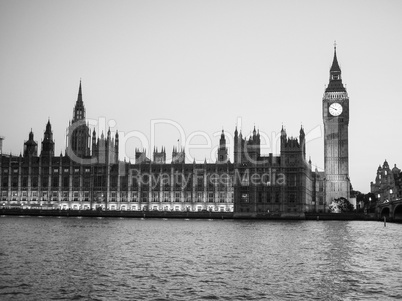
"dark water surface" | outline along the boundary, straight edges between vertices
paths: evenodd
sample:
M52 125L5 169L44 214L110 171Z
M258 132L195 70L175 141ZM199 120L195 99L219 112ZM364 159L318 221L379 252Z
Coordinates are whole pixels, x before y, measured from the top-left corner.
M186 220L89 218L15 217L1 216L0 221L0 300L266 300L390 300L402 298L402 224L388 224L385 228L381 222L335 221L248 221L218 220Z

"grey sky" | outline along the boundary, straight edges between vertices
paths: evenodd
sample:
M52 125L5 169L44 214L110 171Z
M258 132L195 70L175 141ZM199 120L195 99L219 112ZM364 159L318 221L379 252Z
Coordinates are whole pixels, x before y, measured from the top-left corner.
M2 152L19 154L31 128L39 142L42 138L47 119L51 120L58 155L65 147L65 133L77 97L79 81L82 77L83 98L88 118L92 120L104 120L127 138L125 145L121 145L120 159L133 157L134 147L140 147L140 140L132 137L142 134L150 140L151 120L170 119L172 124L157 124L155 146L165 146L169 154L181 135L172 123L177 123L184 130L187 141L205 143L207 135L215 148L220 138L215 136L223 129L232 134L240 117L243 134L249 135L254 125L269 137L276 137L283 123L289 136L297 136L302 123L307 133L322 128L322 98L333 56L333 42L337 41L337 55L350 99L350 176L354 188L365 192L369 191L369 182L374 180L377 167L386 159L391 164L402 165L401 153L402 143L399 136L401 101L399 89L402 83L402 34L402 1L38 1L0 1L0 105L0 135L6 136ZM307 144L307 154L319 168L323 168L323 138L319 137ZM198 160L210 159L211 149L192 150L191 155ZM277 151L266 148L265 153Z

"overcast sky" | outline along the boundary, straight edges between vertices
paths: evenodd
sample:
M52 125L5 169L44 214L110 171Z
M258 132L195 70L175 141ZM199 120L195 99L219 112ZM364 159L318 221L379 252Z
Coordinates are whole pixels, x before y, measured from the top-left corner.
M323 169L323 146L322 97L329 80L329 70L333 57L333 46L336 39L338 59L350 99L349 153L350 177L355 189L368 193L370 181L374 181L377 167L385 161L402 167L401 111L402 61L402 1L223 1L12 1L2 0L0 4L0 136L4 136L3 153L19 154L32 127L36 140L41 141L49 117L51 122L58 154L65 149L65 131L71 118L81 78L87 117L98 132L111 126L111 132L120 131L120 159L134 158L134 147L148 147L165 146L169 156L173 146L178 144L187 148L188 162L193 159L213 161L221 130L227 132L229 145L236 125L248 136L255 125L263 136L263 154L279 152L275 139L284 125L289 136L298 136L302 124L311 141L307 145L307 154L319 169ZM150 137L154 128L155 138Z

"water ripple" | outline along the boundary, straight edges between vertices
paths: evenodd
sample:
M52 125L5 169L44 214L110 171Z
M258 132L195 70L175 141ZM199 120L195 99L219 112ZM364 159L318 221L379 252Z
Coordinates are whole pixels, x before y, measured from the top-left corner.
M7 300L338 300L369 300L402 298L402 225L388 224L386 228L377 222L255 221L154 220L144 219L38 218L5 217L0 219L0 300Z

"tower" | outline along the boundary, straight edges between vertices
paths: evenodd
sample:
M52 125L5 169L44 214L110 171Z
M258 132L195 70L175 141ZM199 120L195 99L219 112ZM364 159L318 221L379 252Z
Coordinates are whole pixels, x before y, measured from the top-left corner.
M185 163L185 153L184 149L180 148L173 147L172 156L172 164L181 164Z
M153 162L163 164L167 163L166 162L166 153L164 148L163 146L161 150L159 153L157 147L154 148L153 157Z
M46 129L44 133L44 138L42 141L41 156L52 157L54 156L54 147L53 134L51 128L50 120L48 120L48 122L46 126Z
M81 158L90 156L90 150L89 146L90 140L90 131L88 127L85 122L85 109L84 104L82 99L82 95L81 80L80 82L78 96L75 106L73 110L73 118L69 126L67 133L67 148L66 152L70 155L74 155L77 157Z
M236 164L240 163L240 150L241 138L239 139L238 131L236 126L234 134L234 161L233 159L234 164ZM241 136L241 133L240 134Z
M218 159L218 163L227 163L228 159L227 152L228 154L228 151L226 145L226 141L224 131L223 129L222 131L219 146L218 153L217 151Z
M323 112L324 134L324 159L326 199L325 201L328 206L334 199L342 197L349 199L350 193L349 167L348 146L349 105L349 98L346 90L342 83L341 72L337 59L336 47L335 45L333 62L330 71L329 83L324 93L322 106Z
M24 157L36 157L37 155L37 143L34 139L34 135L31 128L31 130L29 134L29 138L28 140L24 142Z

